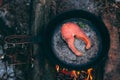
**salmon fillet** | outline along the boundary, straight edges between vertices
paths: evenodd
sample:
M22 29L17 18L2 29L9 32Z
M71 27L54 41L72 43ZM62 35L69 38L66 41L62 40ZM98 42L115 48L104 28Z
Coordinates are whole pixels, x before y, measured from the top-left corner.
M76 24L72 22L66 22L68 23L64 23L61 28L61 33L62 37L66 42L68 46L76 56L82 56L83 53L81 51L77 50L74 44L74 42L75 38L83 40L85 42L86 46L85 48L88 49L91 47L91 42L89 38L88 38L84 32L85 31L82 31L80 27Z

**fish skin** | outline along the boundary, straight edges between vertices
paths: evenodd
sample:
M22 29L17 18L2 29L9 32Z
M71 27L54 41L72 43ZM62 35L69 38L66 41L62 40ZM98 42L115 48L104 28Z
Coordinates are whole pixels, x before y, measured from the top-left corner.
M76 56L81 56L84 54L82 52L77 49L76 48L74 44L74 42L75 38L80 39L84 41L86 45L85 48L88 49L91 47L91 41L90 40L84 32L85 31L82 31L80 27L75 23L71 22L66 22L68 23L64 23L61 28L61 33L62 37L66 42L68 46Z

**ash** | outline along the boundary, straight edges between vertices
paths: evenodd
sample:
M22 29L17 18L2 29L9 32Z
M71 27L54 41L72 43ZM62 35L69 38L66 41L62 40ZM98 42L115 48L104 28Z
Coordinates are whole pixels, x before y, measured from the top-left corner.
M27 22L28 20L28 18L23 20L21 15L16 15L14 14L16 9L18 11L18 12L15 12L21 14L22 13L23 13L25 17L23 18L26 18L27 16L26 15L24 10L24 14L22 11L23 10L19 11L17 9L21 8L20 7L25 7L25 5L23 6L23 3L21 6L18 4L22 4L21 3L17 3L18 0L16 1L12 0L10 1L11 3L4 2L7 0L3 1L3 6L0 7L0 80L31 80L29 79L28 78L28 73L31 74L28 72L31 64L30 63L30 59L31 59L30 57L31 53L29 49L31 48L30 45L31 44L23 44L19 45L13 44L8 44L4 42L5 37L11 35L19 34L20 36L21 34L28 35L29 33L28 29L29 30ZM16 6L14 5L19 5L19 7L14 7ZM23 8L25 9L27 8Z
M54 42L53 45L53 47L56 53L55 55L64 62L68 63L69 64L76 64L74 65L82 64L90 63L88 62L91 61L98 55L99 46L100 44L100 40L98 36L98 32L97 34L96 31L93 27L95 27L88 21L83 20L79 19L72 19L74 20L69 20L67 21L71 21L78 24L81 28L86 34L89 38L91 40L92 44L91 48L87 50L85 50L85 45L84 41L76 39L75 40L74 44L77 49L83 53L83 56L81 57L76 56L69 48L64 40L62 39L60 31L61 25L59 25L59 29L55 29L57 30L53 33L55 33L53 38L52 38Z
M6 63L1 61L0 62L0 78L3 80L7 80L5 79L10 80L15 80L15 79L14 66L11 65L6 67Z

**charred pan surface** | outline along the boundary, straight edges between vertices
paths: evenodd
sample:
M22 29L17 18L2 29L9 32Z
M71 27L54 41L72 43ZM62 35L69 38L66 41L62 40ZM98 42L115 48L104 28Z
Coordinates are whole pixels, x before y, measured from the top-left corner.
M83 52L83 56L79 57L74 54L69 48L66 43L62 38L60 31L61 25L63 24L58 25L58 27L55 31L52 39L53 40L53 44L52 46L55 52L56 52L55 55L62 61L68 64L72 64L77 65L82 64L86 64L94 60L99 54L99 52L98 54L101 44L100 45L101 41L100 36L99 34L94 27L94 25L93 25L88 21L81 19L70 19L72 20L68 20L62 23L64 23L70 21L71 21L78 24L78 25L82 27L80 28L84 31L91 41L92 46L91 47L90 49L86 50L85 47L86 46L84 42L84 41L76 39L75 40L74 44L77 49L82 52Z
M81 30L80 25L79 27L76 23L70 22L66 22L68 23L64 23L61 28L61 33L63 40L65 40L68 46L71 50L76 56L82 56L83 53L82 52L77 50L74 44L75 37L77 39L83 40L81 41L84 41L85 45L86 43L85 49L87 49L85 50L90 49L91 45L91 41L90 40L86 35L84 32L84 31Z

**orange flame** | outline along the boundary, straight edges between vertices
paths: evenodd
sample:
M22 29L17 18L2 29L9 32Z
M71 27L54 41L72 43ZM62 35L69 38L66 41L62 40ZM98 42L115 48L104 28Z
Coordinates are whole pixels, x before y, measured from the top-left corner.
M89 68L87 71L88 76L87 77L85 80L93 80L92 74L93 68Z
M77 79L80 75L80 74L84 73L87 74L87 78L86 76L85 80L93 80L93 78L92 74L93 68L89 68L87 71L83 71L82 69L82 71L78 71L74 70L70 71L68 69L64 68L61 68L61 70L59 65L56 65L56 71L59 72L60 72L66 75L69 75L75 79L73 80L77 80Z
M71 73L75 79L78 78L77 71L73 70L72 69Z
M59 66L60 65L56 65L56 69L58 73L60 68Z
M87 74L88 72L88 78L87 76L88 80L93 80L92 74L93 68L89 68L91 69L88 69Z

